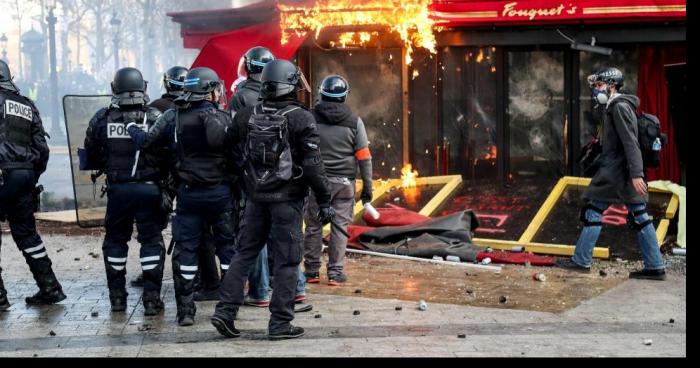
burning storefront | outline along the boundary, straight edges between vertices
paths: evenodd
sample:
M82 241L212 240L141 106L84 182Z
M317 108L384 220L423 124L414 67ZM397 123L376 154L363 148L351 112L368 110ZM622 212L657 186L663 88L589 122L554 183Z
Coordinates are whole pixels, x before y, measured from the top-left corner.
M684 151L686 71L686 0L484 1L458 0L267 0L243 8L169 14L181 26L185 47L202 49L193 66L213 67L229 86L235 81L239 58L248 48L258 45L269 47L277 57L292 59L308 74L313 90L327 74L341 74L349 80L352 88L347 103L365 120L374 159L375 178L398 178L412 172L408 162L423 176L458 175L471 185L462 185L444 205L429 215L473 208L483 222L476 235L505 240L518 240L558 180L569 175L582 176L578 161L581 148L590 141L598 125L585 76L605 65L615 65L626 74L626 91L640 96L643 110L659 116L670 143L662 154L662 167L649 172L649 178L684 183ZM401 200L419 202L405 189ZM421 208L435 193L428 194L414 207ZM303 99L310 104L317 98L315 90Z

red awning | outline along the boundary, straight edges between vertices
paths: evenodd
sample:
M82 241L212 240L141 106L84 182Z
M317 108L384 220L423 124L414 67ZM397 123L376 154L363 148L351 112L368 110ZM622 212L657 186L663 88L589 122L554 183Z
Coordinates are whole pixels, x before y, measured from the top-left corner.
M281 44L281 33L277 19L268 22L243 28L235 31L227 32L211 38L204 46L191 67L205 66L214 69L227 87L231 85L237 78L237 68L240 59L247 50L256 46L265 46L279 59L290 59L305 40L301 37L290 37L286 44Z
M606 23L610 22L627 23L634 23L650 21L671 21L675 20L684 21L686 17L686 0L595 0L563 1L557 0L520 1L484 1L458 0L442 1L436 0L430 7L430 16L440 24L445 26L496 25L524 25L582 23Z

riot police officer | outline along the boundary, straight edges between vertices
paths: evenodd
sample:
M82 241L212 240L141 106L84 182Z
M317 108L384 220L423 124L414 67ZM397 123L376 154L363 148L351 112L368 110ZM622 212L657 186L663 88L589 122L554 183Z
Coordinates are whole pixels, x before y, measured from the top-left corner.
M260 94L261 83L260 81L263 68L267 63L275 59L270 50L264 47L257 46L248 50L243 56L239 64L238 73L239 78L246 79L238 85L229 103L229 109L232 111L238 111L247 106L251 106L258 103Z
M331 221L330 195L319 148L319 138L313 116L296 98L298 85L303 85L308 88L302 73L293 63L285 60L274 60L265 65L261 78L261 103L247 107L236 113L229 135L233 140L244 139L245 174L244 179L248 199L240 231L238 248L220 288L220 300L210 321L220 333L228 337L236 337L241 335L234 325L239 306L244 302L243 291L248 272L266 241L274 258L274 271L273 292L270 306L271 316L268 329L270 339L296 338L304 334L303 328L292 326L290 322L294 319L294 300L299 268L303 253L302 242L302 220L303 202L310 185L316 194L320 209L319 216L322 223L327 224Z
M31 100L21 95L19 90L12 81L12 77L9 67L4 61L0 60L0 106L4 113L0 118L0 219L8 220L13 239L22 252L40 291L24 300L29 304L51 304L59 302L66 298L51 268L52 263L36 230L34 214L36 204L33 192L40 176L46 169L49 157L49 149L45 138L46 134L38 111ZM5 288L0 276L0 311L10 307Z
M163 84L166 91L160 98L150 102L149 107L159 110L161 114L170 109L175 108L174 100L183 94L184 88L184 80L188 69L181 66L173 66L166 71L163 76ZM137 278L131 281L131 285L137 287L143 287L144 280L143 277L143 272Z
M175 245L172 261L178 324L182 326L193 325L196 311L193 294L194 279L198 269L198 249L204 225L211 227L222 274L228 269L233 252L233 232L231 224L232 198L230 185L231 175L224 142L226 129L230 124L230 115L220 109L217 102L222 95L221 82L215 72L208 68L194 68L189 71L184 82L184 94L175 102L183 105L175 109L168 110L150 131L145 132L130 124L128 131L137 146L144 148L161 144L167 145L175 149L177 161L177 175L180 181L178 190L176 215L173 221L173 234Z
M108 202L105 220L106 234L103 244L103 253L112 311L118 312L126 310L127 295L125 281L128 245L135 221L138 232L137 239L141 245L140 260L144 276L143 302L146 315L155 315L163 311L163 303L160 298L165 254L165 249L161 232L167 224L168 210L162 206L162 194L158 184L167 177L167 156L155 150L139 150L126 132L127 124L133 123L141 129L147 129L154 124L160 113L157 109L147 107L149 99L146 93L146 83L138 69L127 67L117 71L111 85L113 96L111 105L98 111L91 120L87 129L84 144L90 168L106 172Z

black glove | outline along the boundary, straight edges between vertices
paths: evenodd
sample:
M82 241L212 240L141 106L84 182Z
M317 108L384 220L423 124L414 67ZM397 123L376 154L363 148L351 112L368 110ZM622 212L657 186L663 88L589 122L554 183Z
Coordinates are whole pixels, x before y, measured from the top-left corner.
M335 214L333 208L329 206L325 207L321 207L318 214L318 219L324 226L332 221Z
M365 186L364 185L360 197L363 204L371 202L373 197L372 188L370 185L369 187Z

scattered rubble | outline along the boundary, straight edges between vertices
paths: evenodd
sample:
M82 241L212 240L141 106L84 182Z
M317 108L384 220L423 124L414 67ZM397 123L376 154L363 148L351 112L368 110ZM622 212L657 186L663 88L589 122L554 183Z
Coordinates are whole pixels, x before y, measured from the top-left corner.
M466 334L458 334L458 336L456 337L461 338L466 338Z
M675 321L672 317L669 321L669 323L673 324L674 322L675 324Z
M322 316L321 314L318 314L314 315L314 319L315 318L319 319L323 317Z
M74 258L74 261L80 261L80 259L81 258L78 257Z
M533 273L532 276L533 280L542 282L546 281L546 276L542 273Z
M505 296L500 296L499 301L499 303L503 304L507 302L507 297Z
M359 310L355 310L353 313L353 315L360 315L360 311Z
M56 336L56 334L52 329L49 333L50 336Z
M607 272L605 270L601 270L600 269L599 274L601 277L605 277L607 276Z
M357 295L358 294L362 293L362 290L361 289L357 289L354 291Z
M650 346L651 345L652 345L653 342L652 339L646 339L643 341L644 345Z
M147 331L151 329L151 325L149 324L145 324L141 326L140 326L137 328L139 332L140 331L143 332L143 331Z
M93 311L91 314L91 317L98 317L99 313L97 311Z
M426 301L424 300L420 300L418 309L422 311L426 311L428 307Z
M395 309L395 311L401 311L402 309L402 307L400 306L396 306Z

